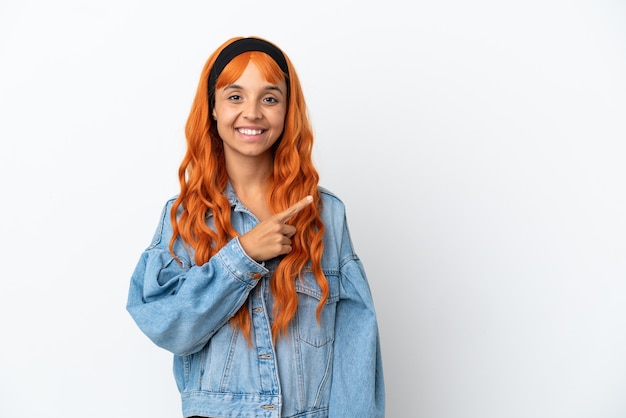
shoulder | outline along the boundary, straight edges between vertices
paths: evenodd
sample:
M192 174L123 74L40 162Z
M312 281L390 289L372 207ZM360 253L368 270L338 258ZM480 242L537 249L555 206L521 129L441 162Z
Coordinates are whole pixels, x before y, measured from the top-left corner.
M354 252L349 232L348 223L345 204L336 194L322 187L318 187L321 195L322 204L321 217L324 224L324 249L323 264L327 270L332 269L339 270L341 265L347 260L355 259Z
M155 247L164 242L168 242L169 238L172 233L171 217L170 216L172 209L172 207L176 199L176 195L166 200L162 207L157 228L154 234L150 247L151 248Z
M321 186L318 186L318 190L319 190L324 207L330 207L336 210L338 209L345 210L345 206L343 201L334 193L327 189Z
M169 216L171 212L173 206L178 197L178 195L174 195L165 201L165 203L163 207L163 216ZM182 205L180 205L178 209L178 215L180 215L180 211L182 210Z
M342 224L344 223L346 215L346 210L344 202L334 193L327 189L321 186L317 188L320 192L322 204L321 216L324 223L328 226L332 225L336 228L342 229Z

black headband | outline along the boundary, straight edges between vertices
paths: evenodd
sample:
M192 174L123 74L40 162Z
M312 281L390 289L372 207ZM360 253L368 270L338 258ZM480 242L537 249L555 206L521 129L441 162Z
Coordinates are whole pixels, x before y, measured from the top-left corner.
M212 109L214 103L215 85L218 77L229 62L237 56L245 52L253 51L257 51L265 53L271 57L278 65L288 78L289 74L286 60L282 52L274 45L266 41L256 38L249 37L237 40L225 47L220 53L216 59L214 64L209 74L208 86L209 100ZM287 94L289 94L289 83L287 79Z

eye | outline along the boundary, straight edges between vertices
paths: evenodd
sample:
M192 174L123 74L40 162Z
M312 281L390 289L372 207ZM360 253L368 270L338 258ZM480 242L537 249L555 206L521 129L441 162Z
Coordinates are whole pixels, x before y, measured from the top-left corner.
M270 96L263 98L263 101L269 104L276 104L280 102L274 97Z
M231 101L239 101L241 100L241 96L237 94L233 94L233 95L228 96L228 100Z

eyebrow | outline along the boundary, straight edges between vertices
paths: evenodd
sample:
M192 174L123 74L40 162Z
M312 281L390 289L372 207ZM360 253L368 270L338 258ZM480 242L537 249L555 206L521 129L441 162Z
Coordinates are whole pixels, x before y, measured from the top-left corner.
M269 91L276 91L280 93L282 95L284 95L284 92L278 86L274 85L268 85L264 87L264 90ZM230 89L235 90L243 90L244 88L243 86L235 84L229 84L224 87L225 91Z

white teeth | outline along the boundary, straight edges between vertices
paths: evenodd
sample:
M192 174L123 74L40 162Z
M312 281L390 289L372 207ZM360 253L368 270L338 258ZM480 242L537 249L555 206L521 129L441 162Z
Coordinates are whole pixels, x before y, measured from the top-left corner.
M262 130L246 129L238 129L239 132L245 135L259 135L263 132Z

